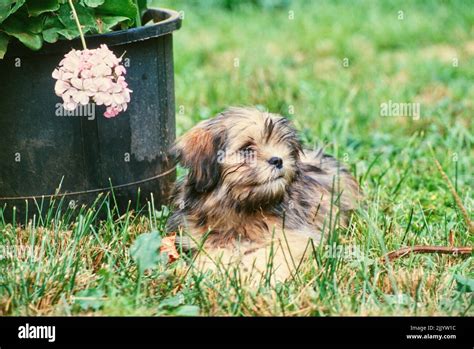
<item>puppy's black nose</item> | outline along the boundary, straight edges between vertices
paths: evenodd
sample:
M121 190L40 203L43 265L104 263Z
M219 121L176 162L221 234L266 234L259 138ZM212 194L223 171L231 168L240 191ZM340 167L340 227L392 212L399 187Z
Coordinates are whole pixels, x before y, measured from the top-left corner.
M279 157L271 157L268 161L269 164L273 165L279 169L281 169L283 164L283 160Z

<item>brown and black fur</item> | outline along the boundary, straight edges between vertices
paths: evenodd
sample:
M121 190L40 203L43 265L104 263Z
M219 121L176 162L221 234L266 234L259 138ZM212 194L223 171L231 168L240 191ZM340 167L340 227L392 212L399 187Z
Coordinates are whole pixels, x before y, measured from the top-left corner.
M174 149L177 159L190 173L175 186L173 197L175 209L168 222L168 231L185 232L189 238L183 240L185 246L192 248L202 243L205 251L199 259L202 266L212 268L218 262L225 264L238 263L244 272L252 268L264 273L271 249L277 279L284 279L289 275L302 257L310 238L318 245L326 232L333 227L335 222L346 224L350 211L356 207L359 196L359 188L354 178L335 159L319 150L313 151L303 149L295 131L288 120L278 115L247 108L231 108L212 119L203 121L179 139Z

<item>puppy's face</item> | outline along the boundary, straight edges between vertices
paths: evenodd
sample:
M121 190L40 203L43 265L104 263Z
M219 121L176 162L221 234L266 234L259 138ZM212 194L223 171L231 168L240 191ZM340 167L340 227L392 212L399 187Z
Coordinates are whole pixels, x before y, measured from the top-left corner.
M252 209L274 203L282 198L288 185L293 181L296 173L301 147L294 130L287 120L277 115L262 112L252 109L232 108L213 119L202 122L187 133L179 140L176 147L178 158L183 166L189 169L187 185L197 192L211 194L219 202L229 202L235 205Z

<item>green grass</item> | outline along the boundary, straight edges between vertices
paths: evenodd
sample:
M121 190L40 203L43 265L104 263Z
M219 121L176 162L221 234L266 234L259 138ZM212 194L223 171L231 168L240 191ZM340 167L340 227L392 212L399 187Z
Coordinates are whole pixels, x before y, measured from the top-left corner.
M7 253L0 261L0 315L79 314L120 315L473 315L472 298L473 269L472 258L437 255L411 255L388 264L381 262L381 257L388 251L411 245L449 245L449 232L454 234L455 245L472 246L473 240L446 184L438 172L429 149L430 144L469 212L473 209L473 183L474 44L473 33L474 13L467 1L266 1L256 2L283 6L234 6L231 12L224 6L211 7L194 2L165 0L157 2L160 6L184 10L183 28L174 36L178 135L230 105L258 105L292 118L306 145L325 144L328 152L343 160L358 178L365 194L364 207L355 215L350 229L334 231L329 245L315 247L297 279L274 285L264 281L256 289L240 283L235 269L212 275L204 274L189 267L185 256L169 266L157 260L155 269L141 273L128 250L144 232L158 231L165 236L164 225L169 210L146 207L140 212L117 212L109 200L99 199L95 209L84 209L77 218L70 218L69 209L51 210L49 220L32 220L28 226L17 226L0 218L0 244ZM390 101L407 103L418 102L421 106L421 119L380 116L380 104ZM99 210L107 214L108 219L100 221L95 217ZM33 246L36 256L23 253ZM294 20L289 20L289 11L293 11ZM405 19L398 20L401 10Z

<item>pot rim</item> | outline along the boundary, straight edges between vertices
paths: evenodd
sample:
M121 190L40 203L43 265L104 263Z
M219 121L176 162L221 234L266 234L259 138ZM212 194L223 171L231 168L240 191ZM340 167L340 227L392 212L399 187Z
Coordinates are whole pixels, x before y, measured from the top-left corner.
M147 23L153 19L154 24L137 27L100 34L86 35L85 37L88 48L94 48L99 47L102 43L110 47L123 45L139 41L150 39L169 34L181 27L182 20L179 12L170 9L162 8L148 8L142 17L143 23ZM82 49L80 38L70 40L59 40L54 43L44 43L43 47L37 51L31 50L17 41L9 45L7 52L4 59L42 55L51 55L64 54L68 52L72 49Z

